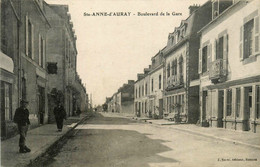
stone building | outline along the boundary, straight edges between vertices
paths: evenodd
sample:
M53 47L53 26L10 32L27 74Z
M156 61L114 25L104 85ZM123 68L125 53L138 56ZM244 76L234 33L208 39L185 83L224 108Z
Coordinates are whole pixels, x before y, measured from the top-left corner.
M260 130L260 71L260 62L259 58L260 52L259 30L260 1L256 0L246 1L228 1L224 2L215 0L212 6L212 21L200 30L201 37L200 48L199 70L200 76L200 99L201 107L200 109L201 115L200 119L204 126L208 126L224 128L247 131L259 132Z
M144 116L146 111L147 105L145 102L147 101L147 98L145 92L145 74L137 74L137 79L134 86L134 107L135 115L139 117Z
M70 99L70 104L71 110L69 115L78 107L84 110L86 107L82 103L88 101L86 91L79 77L76 73L76 51L75 40L76 38L72 29L72 24L69 19L64 18L61 11L66 11L66 7L62 6L62 10L56 10L55 5L53 9L42 0L18 0L20 1L1 0L0 3L1 10L0 11L1 24L0 43L1 48L0 55L0 85L1 89L0 96L1 103L0 107L1 113L1 138L6 138L12 136L17 132L16 127L12 120L14 115L15 109L19 107L22 99L28 100L29 104L28 108L30 112L29 118L31 123L31 128L47 123L50 119L52 109L53 101L53 96L66 100ZM65 55L64 42L57 33L54 40L52 33L57 32L57 26L64 25L59 32L62 32L68 29L67 35L70 41L71 56L68 56L68 60L62 59L58 53ZM54 86L56 83L60 86L64 88L64 83L72 83L65 86L69 93L66 94ZM58 65L66 70L57 69L54 65ZM54 76L55 70L59 70L59 75ZM52 64L52 58L58 62ZM52 20L52 14L55 19L58 18L57 20ZM63 82L63 78L68 79ZM61 66L65 64L67 66Z
M48 40L47 47L48 47L46 60L48 72L48 92L49 108L50 112L49 116L49 120L53 121L54 118L53 113L53 109L58 102L62 102L64 106L68 116L75 115L77 110L79 109L83 111L87 109L86 104L86 91L76 71L77 61L77 57L76 38L75 31L73 28L73 24L71 21L71 17L68 11L68 5L52 5L45 3L44 4L47 15L46 16L50 23L52 27L48 32L47 36Z
M199 119L199 83L191 84L191 81L195 80L199 78L198 71L198 57L199 43L200 39L197 33L203 26L210 22L211 18L211 3L212 2L208 1L201 6L189 6L190 12L189 17L185 20L181 21L180 26L175 28L174 32L169 34L166 48L164 49L162 53L165 59L164 74L164 78L165 82L164 89L165 113L170 114L167 116L174 117L175 114L180 115L181 121L189 123L196 123Z
M149 96L148 94L149 102L149 116L155 118L163 118L163 88L164 84L163 75L163 68L164 66L163 55L162 51L159 51L155 56L151 58L152 63L150 72L148 73L149 77ZM164 47L163 51L165 49Z
M20 88L19 87L21 99L28 99L29 103L30 118L32 126L47 123L48 119L48 115L47 84L48 79L47 75L46 66L46 33L51 27L46 17L46 13L43 5L43 1L41 0L34 1L30 0L22 0L20 6L21 22L19 38L20 50L19 64L20 72L19 76Z
M18 103L20 99L18 95L19 95L18 89L19 85L18 77L19 69L18 67L19 63L18 61L19 57L19 50L20 46L19 41L17 37L19 33L19 28L21 21L20 15L19 4L12 4L7 0L0 0L0 43L0 91L0 95L1 127L1 139L7 138L14 133L16 129L15 130L16 125L12 121L14 115L14 111L19 105Z
M119 108L119 112L121 113L125 113L134 114L134 81L132 80L128 80L128 83L123 85L122 87L118 89L117 98L117 103Z
M124 84L123 85L123 86L119 88L117 92L113 94L113 96L109 98L106 98L106 100L105 104L108 112L124 113L128 113L133 114L134 108L134 81L132 80L128 80L128 83Z

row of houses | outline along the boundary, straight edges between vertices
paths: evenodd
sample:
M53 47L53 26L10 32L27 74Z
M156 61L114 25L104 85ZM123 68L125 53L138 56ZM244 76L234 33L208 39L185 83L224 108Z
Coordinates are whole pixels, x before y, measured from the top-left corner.
M197 123L203 126L208 126L255 132L260 132L260 50L259 31L260 1L256 0L241 1L235 0L210 0L200 6L194 5L189 7L190 13L187 19L181 21L180 25L168 36L167 45L151 58L151 65L145 69L143 73L137 74L137 78L134 88L134 113L140 117L167 118L178 118L180 121L188 123Z
M128 80L128 82L122 85L123 86L119 88L117 92L112 95L111 97L107 97L106 100L105 104L103 106L103 110L107 112L121 113L125 113L132 114L134 109L134 87L135 81L133 80Z
M0 108L1 112L1 140L11 136L16 132L16 127L12 120L13 118L15 109L19 107L19 103L21 99L25 99L29 101L29 106L31 126L34 127L54 121L53 109L58 102L62 102L64 106L68 116L75 114L76 110L86 111L88 107L88 95L84 86L76 70L77 64L77 58L76 37L70 15L68 11L68 6L64 5L51 5L42 0L0 0L1 9L0 12L1 25L0 30L0 44L1 48L0 55L0 82L1 92L0 96L1 102Z

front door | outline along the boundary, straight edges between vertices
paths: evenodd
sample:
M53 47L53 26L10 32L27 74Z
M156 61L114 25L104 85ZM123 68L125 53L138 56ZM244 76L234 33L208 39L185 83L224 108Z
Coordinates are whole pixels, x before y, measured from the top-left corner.
M38 104L39 109L38 107L39 115L39 124L44 124L44 120L45 108L45 93L44 88L39 86L38 89L39 93L38 91L39 95L38 93L38 103L39 105Z
M159 117L160 119L163 118L163 99L159 99Z
M222 121L223 117L223 111L224 113L223 109L224 97L224 91L222 90L219 91L218 102L218 123L217 127L223 127L223 119Z
M252 111L252 87L245 87L245 116L246 124L244 130L249 131L250 129L250 118Z

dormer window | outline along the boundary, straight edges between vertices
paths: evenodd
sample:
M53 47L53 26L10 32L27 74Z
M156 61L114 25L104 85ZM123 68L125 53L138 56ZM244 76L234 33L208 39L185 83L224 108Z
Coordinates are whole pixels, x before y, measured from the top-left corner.
M231 0L213 0L212 3L212 19L214 19L220 14L223 12L230 6L237 1Z

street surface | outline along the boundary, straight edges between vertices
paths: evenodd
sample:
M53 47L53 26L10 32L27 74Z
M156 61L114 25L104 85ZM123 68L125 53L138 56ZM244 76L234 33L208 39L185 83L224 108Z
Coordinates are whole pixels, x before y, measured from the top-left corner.
M214 139L178 131L164 126L160 126L136 121L125 118L113 117L107 117L97 114L96 116L88 120L74 130L74 133L58 152L44 162L44 166L56 167L63 166L69 167L70 166L79 167L77 166L98 167L152 167L156 166L161 167L175 166L194 167L199 166L212 167L216 166L225 167L253 167L260 166L260 150L242 145L238 145Z

